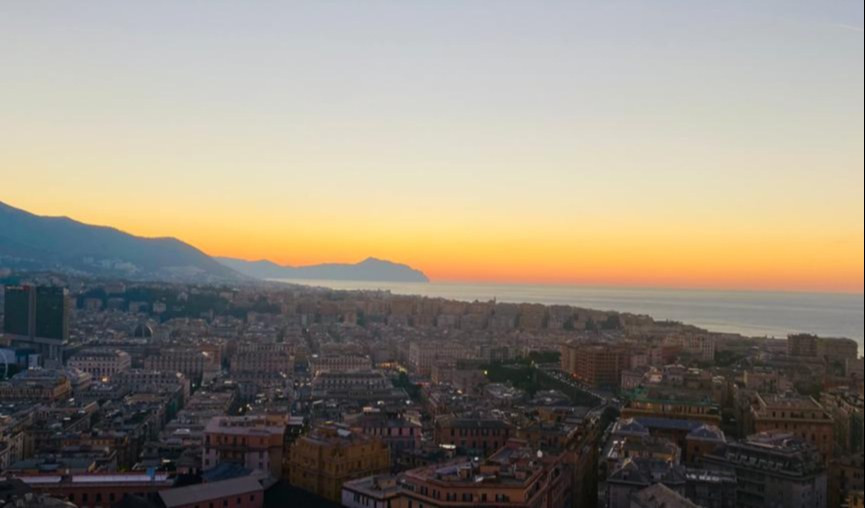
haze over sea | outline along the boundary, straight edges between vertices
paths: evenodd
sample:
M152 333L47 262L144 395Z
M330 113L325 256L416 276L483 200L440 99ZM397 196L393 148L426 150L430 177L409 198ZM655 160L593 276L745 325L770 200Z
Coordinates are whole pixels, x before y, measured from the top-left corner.
M706 290L684 289L662 289L478 283L460 283L442 282L420 283L279 279L284 282L347 290L382 289L397 294L407 294L467 301L495 299L502 302L523 303L560 304L602 310L611 310L648 315L659 320L673 320L695 325L712 331L734 333L750 336L786 337L788 333L807 332L823 336L848 337L858 341L860 353L863 349L863 319L865 315L865 297L861 294Z

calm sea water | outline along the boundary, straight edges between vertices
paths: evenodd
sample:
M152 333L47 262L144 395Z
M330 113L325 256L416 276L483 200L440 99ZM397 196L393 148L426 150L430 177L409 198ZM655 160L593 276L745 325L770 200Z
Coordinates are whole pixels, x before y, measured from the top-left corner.
M699 326L712 331L738 333L751 336L785 337L788 333L807 332L825 336L848 337L857 341L862 351L865 298L860 294L843 294L787 292L731 291L662 289L636 289L570 286L446 283L388 283L357 281L283 280L291 283L350 290L367 289L388 290L396 294L408 294L468 301L495 299L502 302L523 303L562 304L601 310L612 310L649 315L657 319L669 319Z

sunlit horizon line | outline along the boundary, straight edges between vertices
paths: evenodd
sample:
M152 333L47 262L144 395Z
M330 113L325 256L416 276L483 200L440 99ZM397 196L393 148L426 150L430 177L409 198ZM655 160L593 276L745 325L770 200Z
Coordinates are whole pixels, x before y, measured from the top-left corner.
M258 256L251 260L237 255L207 254L212 257L230 258L248 262L267 261L282 267L300 268L325 264L356 264L370 258L374 258L393 263L401 264L420 271L429 279L429 283L445 285L473 284L494 286L514 286L527 287L534 286L571 287L588 289L645 290L673 291L728 292L746 293L811 294L853 296L865 296L865 289L819 289L800 284L787 287L768 285L742 286L733 284L729 285L705 285L698 283L694 285L669 283L655 284L634 281L612 282L603 282L564 278L557 280L540 277L530 277L513 279L490 277L486 278L480 277L443 277L431 276L422 267L378 256L360 256L359 261L333 261L329 260L304 264L281 263L267 258ZM344 282L354 282L394 284L424 284L419 282L346 280ZM304 281L325 282L329 279L293 279L289 277L268 280L300 282Z
M860 280L859 284L822 284L793 283L789 285L777 284L757 284L748 286L736 284L715 284L705 281L698 281L693 284L671 282L663 283L640 282L632 277L620 282L610 281L589 280L585 277L564 276L557 278L538 276L521 277L517 276L490 277L476 276L443 276L431 275L420 265L380 255L366 255L351 257L357 261L335 260L320 260L316 262L288 263L259 255L253 256L224 253L215 253L205 247L199 247L195 243L185 240L179 235L153 235L136 233L133 228L127 228L106 223L103 221L93 222L77 219L69 214L42 214L10 204L8 200L0 200L5 204L43 218L63 218L91 226L108 228L143 239L173 239L187 244L209 257L227 257L249 262L266 261L281 266L297 267L314 266L320 264L355 264L369 258L374 258L405 265L423 272L431 282L443 284L474 284L534 286L573 287L602 289L679 290L719 292L803 293L833 295L865 295L865 284Z

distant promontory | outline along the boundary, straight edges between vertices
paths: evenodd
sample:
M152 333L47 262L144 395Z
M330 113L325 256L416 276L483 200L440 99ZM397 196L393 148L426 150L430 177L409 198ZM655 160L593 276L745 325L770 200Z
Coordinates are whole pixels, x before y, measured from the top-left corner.
M356 281L396 282L424 283L429 282L428 277L421 271L404 264L396 263L371 257L355 264L335 263L329 263L305 266L282 266L267 260L249 261L234 258L216 257L214 259L237 272L252 277L260 279L333 280Z

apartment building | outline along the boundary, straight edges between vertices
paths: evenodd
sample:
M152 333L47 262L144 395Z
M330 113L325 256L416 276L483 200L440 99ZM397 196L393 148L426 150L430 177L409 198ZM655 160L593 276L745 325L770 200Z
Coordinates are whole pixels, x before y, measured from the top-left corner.
M372 369L373 365L371 360L368 356L352 355L324 355L313 358L310 362L313 376L323 372L352 372Z
M735 471L737 480L737 506L744 508L765 508L782 506L792 508L825 508L827 498L827 479L826 470L817 451L810 445L791 433L775 432L766 432L753 435L742 441L728 443L725 447L703 457L705 464Z
M540 507L563 508L571 505L573 493L572 476L566 473L566 467L561 456L529 447L525 441L511 440L487 459L457 459L450 462L423 467L407 471L401 477L402 507L434 506L464 507L477 506Z
M469 413L460 415L447 415L436 418L434 434L436 445L453 445L461 452L487 455L502 447L511 437L513 428L507 421L495 416Z
M578 380L592 387L613 389L620 387L621 375L622 371L628 368L629 355L626 347L618 345L576 342L563 345L561 349L561 369L571 374Z
M792 434L813 445L821 454L825 463L833 456L834 442L834 423L830 414L814 399L806 396L790 395L757 394L752 402L750 410L750 427L753 432L779 431Z
M269 473L274 478L282 477L283 455L283 444L286 427L285 418L280 416L257 416L219 417L212 418L205 427L202 455L203 468L208 469L223 463L234 463L253 470Z
M118 349L108 348L92 348L82 350L71 357L67 362L68 367L78 369L91 375L95 379L111 379L118 374L131 368L131 356L126 352Z
M217 356L212 353L194 348L171 348L158 351L156 355L149 356L144 359L144 369L168 372L180 372L191 379L196 380L201 379L206 372L218 371L220 367Z
M289 480L290 484L335 502L340 502L343 482L372 475L386 473L390 465L390 456L387 446L378 438L350 430L347 426L333 423L326 423L315 427L306 435L295 440L290 449L289 466Z

